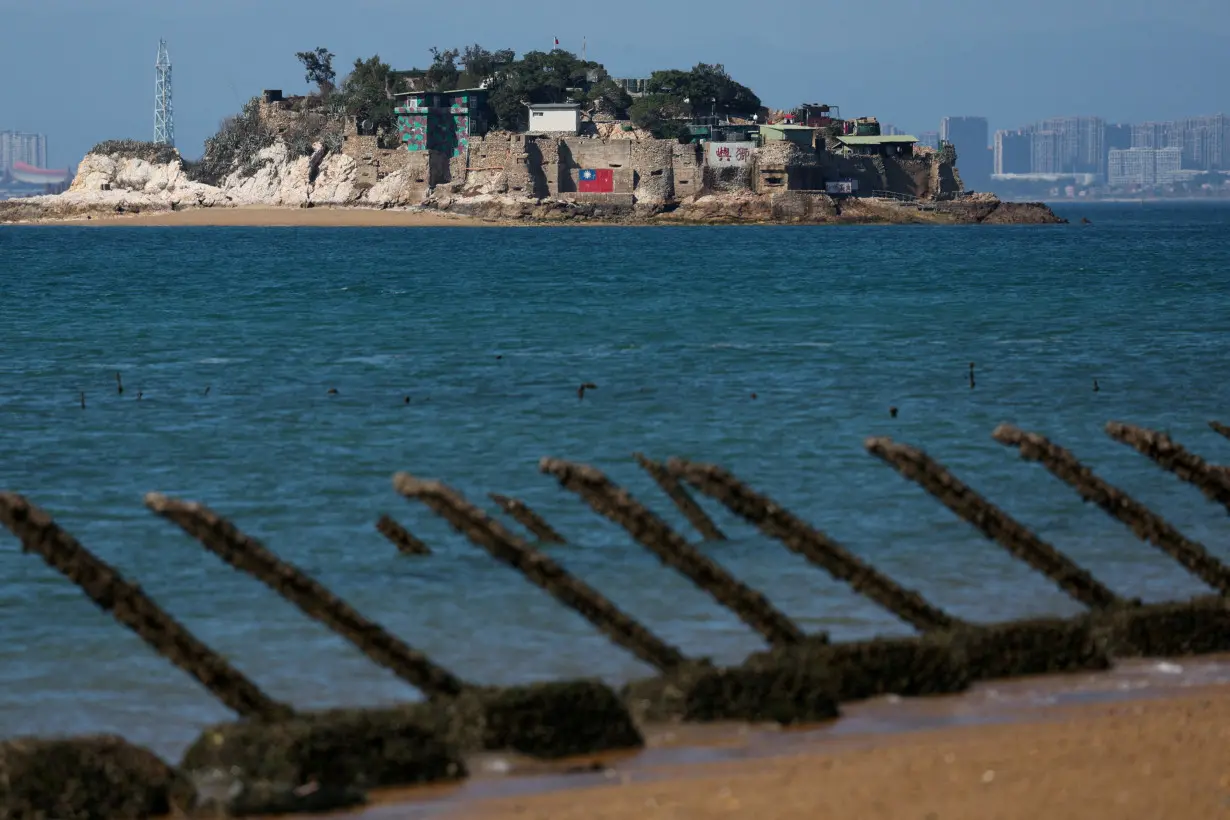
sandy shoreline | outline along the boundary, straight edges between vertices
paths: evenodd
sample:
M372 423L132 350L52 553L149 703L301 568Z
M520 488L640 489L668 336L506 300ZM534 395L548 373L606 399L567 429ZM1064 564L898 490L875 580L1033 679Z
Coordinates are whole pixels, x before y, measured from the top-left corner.
M475 802L433 816L482 820L638 820L642 818L743 817L759 820L817 820L821 818L956 820L1016 819L1083 820L1178 817L1204 818L1230 817L1230 685L1106 705L1071 706L1042 710L1029 722L933 730L894 735L879 735L836 747L802 749L787 757L695 765L666 770L653 780Z
M196 208L173 211L150 211L133 214L107 214L60 220L49 220L22 224L89 226L169 226L194 227L395 227L494 226L500 223L440 212L366 208L348 208L237 207L233 208Z

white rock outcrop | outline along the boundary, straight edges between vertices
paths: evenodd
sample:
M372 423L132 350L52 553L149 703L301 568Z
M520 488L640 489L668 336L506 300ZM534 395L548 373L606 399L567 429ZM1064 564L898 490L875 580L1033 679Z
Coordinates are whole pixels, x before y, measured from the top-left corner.
M259 152L253 168L239 169L230 174L219 187L189 180L180 161L158 164L139 159L90 153L83 160L70 187L64 194L28 198L22 203L42 209L49 218L98 211L131 210L164 210L194 207L281 206L328 205L410 206L418 205L411 179L406 172L393 173L365 191L357 185L357 164L353 158L340 154L325 154L312 180L311 157L291 156L285 144L280 142Z

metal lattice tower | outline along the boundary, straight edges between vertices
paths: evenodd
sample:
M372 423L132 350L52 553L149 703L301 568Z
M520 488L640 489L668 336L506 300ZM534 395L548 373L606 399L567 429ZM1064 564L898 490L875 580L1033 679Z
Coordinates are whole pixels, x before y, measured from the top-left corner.
M160 40L156 68L155 106L154 123L154 143L175 147L172 96L172 67L165 40Z

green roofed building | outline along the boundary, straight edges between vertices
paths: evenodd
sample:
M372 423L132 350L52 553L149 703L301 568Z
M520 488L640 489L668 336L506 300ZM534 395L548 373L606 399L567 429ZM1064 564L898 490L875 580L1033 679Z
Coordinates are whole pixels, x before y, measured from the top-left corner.
M761 144L778 141L789 141L803 148L813 148L815 144L817 128L799 125L783 124L777 124L769 125L760 125Z
M877 155L899 157L912 157L914 145L918 142L917 138L911 135L843 135L836 137L841 146L841 153L846 155L863 156L872 156Z

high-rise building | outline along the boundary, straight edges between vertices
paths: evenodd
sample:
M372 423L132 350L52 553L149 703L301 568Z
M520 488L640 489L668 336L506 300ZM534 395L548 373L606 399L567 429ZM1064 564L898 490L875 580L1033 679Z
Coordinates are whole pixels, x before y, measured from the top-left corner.
M1145 122L1132 125L1132 137L1131 148L1159 149L1169 147L1181 147L1182 143L1178 130L1173 122Z
M1 131L0 136L0 173L7 172L14 164L19 162L40 168L47 168L47 137L43 134L9 131Z
M1058 132L1046 130L1036 130L1031 133L1031 172L1038 174L1056 174L1063 173L1062 137Z
M996 132L994 142L994 164L993 173L997 175L1008 174L1026 174L1032 172L1032 134L1028 131L1020 129L1013 131L1000 130Z
M1223 115L1183 119L1174 124L1179 145L1182 149L1184 168L1200 170L1222 170L1230 168L1230 155L1226 155L1226 143L1230 138L1230 118Z
M1111 187L1141 187L1145 188L1174 183L1182 177L1182 149L1178 147L1150 148L1133 147L1126 149L1113 149L1108 152L1108 162L1107 181Z
M1105 124L1103 143L1108 157L1108 152L1112 150L1123 150L1132 147L1132 138L1133 126L1129 124ZM1102 174L1107 174L1107 156L1103 158L1100 170Z
M1038 124L1036 130L1055 133L1056 142L1056 159L1059 173L1099 173L1102 169L1105 153L1105 121L1098 117L1077 116L1046 119Z
M940 136L938 131L922 131L918 136L918 145L922 147L927 147L938 150L940 142Z
M958 169L967 188L974 190L985 190L989 186L991 173L993 169L993 155L989 148L987 121L985 117L946 117L941 120L940 141L952 144L956 151Z

